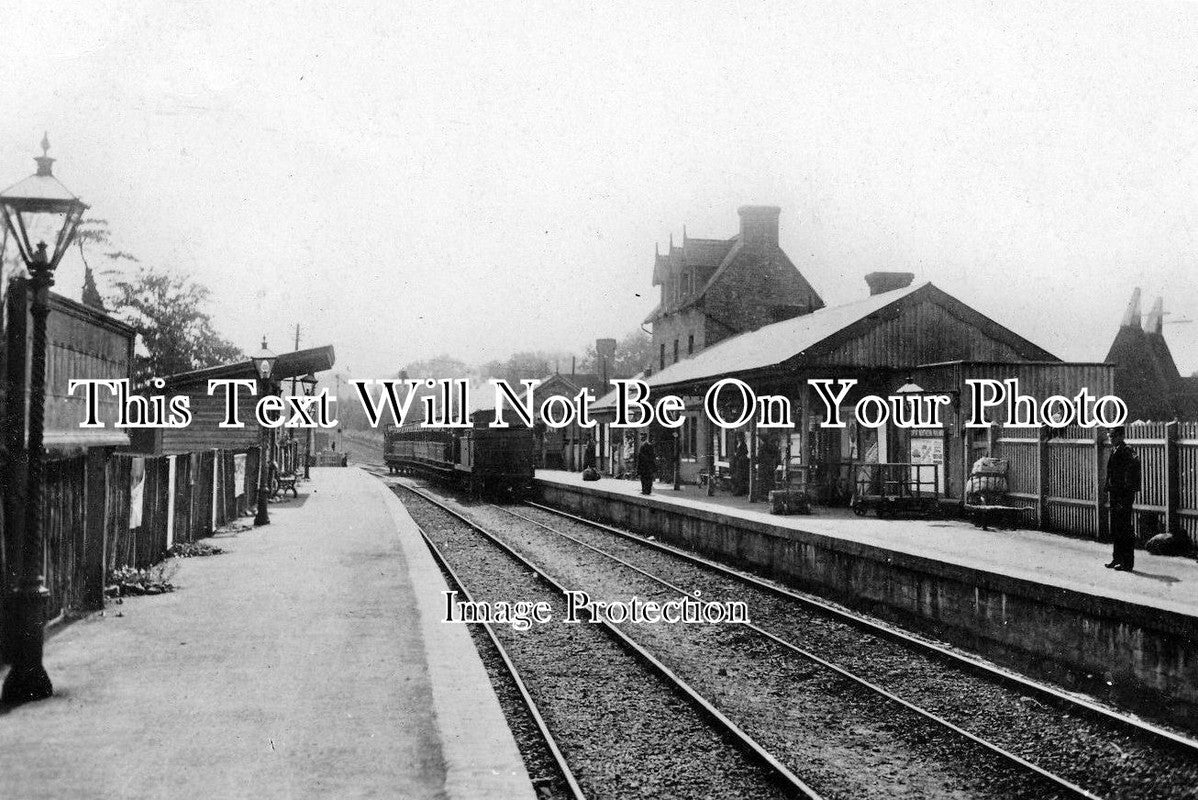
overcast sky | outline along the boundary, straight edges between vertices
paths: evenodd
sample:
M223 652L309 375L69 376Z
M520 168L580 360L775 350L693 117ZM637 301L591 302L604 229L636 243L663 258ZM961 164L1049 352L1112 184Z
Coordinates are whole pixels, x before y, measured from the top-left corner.
M29 174L42 132L48 129L58 176L111 224L117 245L151 264L179 269L212 288L217 328L249 352L264 332L281 352L299 321L306 345L335 344L340 369L361 377L387 377L406 362L446 352L476 363L524 349L572 349L634 329L656 302L650 282L654 244L682 236L731 237L741 203L780 204L782 246L830 305L865 295L864 273L882 268L914 271L1063 358L1102 360L1134 286L1165 297L1171 320L1198 318L1195 170L1198 163L1198 5L994 4L600 3L163 3L5 3L0 109L0 185ZM1198 370L1198 322L1165 327L1182 371ZM81 279L77 265L66 264L57 289L77 298Z

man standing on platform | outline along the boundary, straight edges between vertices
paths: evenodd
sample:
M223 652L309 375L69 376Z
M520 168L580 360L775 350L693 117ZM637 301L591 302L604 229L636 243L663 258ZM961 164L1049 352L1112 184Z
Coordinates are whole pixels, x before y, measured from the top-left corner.
M1110 429L1108 435L1113 449L1107 462L1106 489L1109 500L1110 531L1113 539L1113 552L1112 561L1104 566L1120 571L1132 571L1134 567L1134 550L1135 540L1132 519L1133 503L1141 484L1141 466L1139 456L1125 443L1125 430L1122 425Z
M749 488L750 460L749 453L742 434L738 430L735 434L736 440L730 466L731 472L732 492L733 496L742 496L748 493Z
M656 465L656 454L651 440L647 438L640 448L637 457L637 473L642 486L641 494L646 495L651 494L652 486L655 477Z
M775 443L774 436L765 432L760 432L758 442L758 449L757 478L753 486L755 496L751 497L752 502L768 500L770 490L774 489L776 472L779 459L779 450Z

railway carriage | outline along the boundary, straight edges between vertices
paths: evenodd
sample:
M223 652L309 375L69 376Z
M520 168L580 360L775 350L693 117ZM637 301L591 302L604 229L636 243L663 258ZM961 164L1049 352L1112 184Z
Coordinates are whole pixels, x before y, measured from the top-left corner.
M534 471L536 448L533 432L525 427L495 429L488 427L493 411L484 409L471 414L472 427L458 429L428 428L414 422L384 431L384 460L391 473L418 475L448 482L464 487L473 495L484 493L522 495L531 488Z

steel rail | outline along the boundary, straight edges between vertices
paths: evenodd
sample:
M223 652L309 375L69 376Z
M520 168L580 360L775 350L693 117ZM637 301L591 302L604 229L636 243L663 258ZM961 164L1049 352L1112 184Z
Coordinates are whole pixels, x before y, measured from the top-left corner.
M1134 716L1122 713L1085 698L1003 669L979 659L932 642L859 614L778 585L691 552L555 508L527 500L527 505L607 532L695 563L726 576L797 603L888 639L896 641L980 674L999 683L1014 687L1042 699L1126 728L1198 757L1198 741Z
M498 638L490 623L483 621L483 627L504 664L525 705L536 724L541 737L546 744L571 793L574 800L588 800L530 693L517 668ZM421 527L417 525L417 529L435 559L467 602L474 603L473 598L462 580L452 568L441 551Z
M964 729L940 716L909 701L835 663L829 661L751 622L740 622L742 626L872 692L888 701L899 705L933 723L976 744L1001 758L1050 782L1074 796L1088 800L1099 800L1098 796L1072 782ZM500 506L494 506L505 512L571 541L684 596L693 596L690 592L615 555L522 514Z
M526 501L527 505L607 532L700 565L720 574L799 604L880 636L913 647L999 682L1105 721L1123 726L1138 734L1143 734L1198 757L1198 741L1160 727L1137 717L1120 713L1090 700L1055 688L905 632L807 595L776 585L757 576L745 573L691 552L542 504Z
M762 764L784 788L808 800L823 800L822 796L807 784L687 683L648 651L607 620L599 620L603 628L614 640L640 660L648 664L676 691L681 694L705 715L714 721L737 745ZM401 481L391 483L426 500L479 533L507 555L530 570L542 581L564 596L569 591L537 565L477 523L434 497Z

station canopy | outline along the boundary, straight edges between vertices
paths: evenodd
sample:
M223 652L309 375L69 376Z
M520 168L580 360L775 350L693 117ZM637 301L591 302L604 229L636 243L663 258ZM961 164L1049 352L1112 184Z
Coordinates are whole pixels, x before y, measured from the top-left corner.
M331 369L335 362L334 348L331 344L282 354L278 356L272 371L271 379L277 382L301 377L309 373L317 374ZM241 378L254 379L257 375L252 361L248 358L241 361L165 376L167 389L195 385L206 386L208 380L236 379Z

